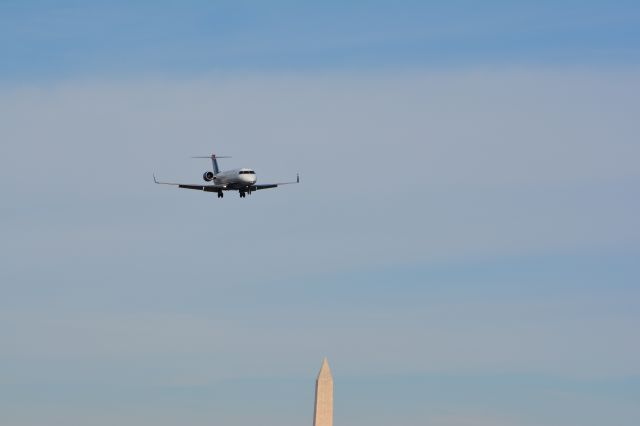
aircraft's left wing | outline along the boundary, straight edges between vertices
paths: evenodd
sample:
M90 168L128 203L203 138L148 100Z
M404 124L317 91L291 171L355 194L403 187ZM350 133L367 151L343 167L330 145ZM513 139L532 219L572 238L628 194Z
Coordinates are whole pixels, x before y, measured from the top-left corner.
M281 185L294 184L300 183L299 173L296 178L296 181L267 184L263 184L253 185L249 187L249 191L254 191L264 189L275 188Z

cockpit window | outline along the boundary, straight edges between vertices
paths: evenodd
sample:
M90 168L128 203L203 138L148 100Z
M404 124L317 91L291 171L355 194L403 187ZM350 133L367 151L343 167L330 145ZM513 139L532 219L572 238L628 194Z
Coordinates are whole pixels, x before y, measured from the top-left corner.
M239 171L239 174L250 174L255 175L255 172L253 171Z

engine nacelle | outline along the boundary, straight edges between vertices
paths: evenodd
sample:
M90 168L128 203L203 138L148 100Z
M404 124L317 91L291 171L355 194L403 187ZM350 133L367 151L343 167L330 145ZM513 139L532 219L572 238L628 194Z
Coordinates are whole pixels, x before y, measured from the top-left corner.
M203 174L203 179L208 182L212 181L214 179L214 175L213 172L209 171L208 171Z

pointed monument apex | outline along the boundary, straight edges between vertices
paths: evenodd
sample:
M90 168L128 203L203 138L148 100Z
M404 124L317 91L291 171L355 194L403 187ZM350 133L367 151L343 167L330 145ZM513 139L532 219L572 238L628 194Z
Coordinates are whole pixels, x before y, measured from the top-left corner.
M316 381L316 389L314 413L314 426L333 426L333 379L327 358L325 356Z
M332 376L330 368L328 363L328 359L325 357L318 375L318 380L322 377L328 377L332 379Z

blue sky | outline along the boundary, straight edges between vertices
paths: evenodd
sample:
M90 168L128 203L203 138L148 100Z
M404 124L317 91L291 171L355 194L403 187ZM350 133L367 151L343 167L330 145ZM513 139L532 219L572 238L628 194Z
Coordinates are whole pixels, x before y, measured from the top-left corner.
M30 2L4 1L0 7L0 46L4 57L0 77L14 79L47 79L80 75L122 76L130 73L184 75L221 71L341 69L355 67L359 69L490 64L637 64L640 10L634 1L548 1L530 2L488 1L480 3L465 1L439 2L402 1L306 2L276 1L268 2L226 1L206 2L69 2Z
M636 337L640 321L640 208L638 148L640 7L632 2L295 2L6 2L0 2L0 231L0 423L19 426L51 423L71 425L302 424L311 420L314 379L323 356L329 356L336 383L336 425L637 425L640 420L640 342ZM152 185L151 176L198 183L209 163L187 158L212 152L231 156L222 167L253 166L262 182L288 180L300 171L303 184L255 194L244 200L229 193L224 199Z

